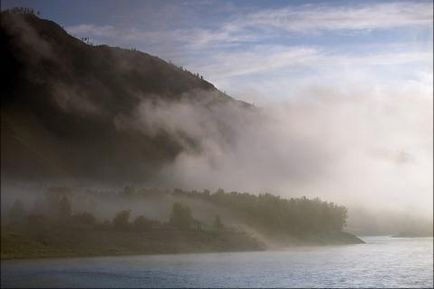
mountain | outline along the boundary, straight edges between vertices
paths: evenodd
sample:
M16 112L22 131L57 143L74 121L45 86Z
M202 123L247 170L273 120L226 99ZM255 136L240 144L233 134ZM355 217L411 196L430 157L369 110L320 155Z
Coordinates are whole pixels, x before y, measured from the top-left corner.
M99 45L95 46L73 37L54 22L42 19L32 14L3 11L1 15L0 35L1 41L1 167L2 179L20 179L33 180L67 178L80 178L105 182L134 182L152 179L158 169L174 160L186 147L182 144L189 141L194 148L196 140L187 137L181 142L167 131L161 130L145 134L139 129L125 129L121 122L137 113L137 108L144 103L185 103L198 104L206 110L221 104L231 104L243 110L252 109L250 105L236 100L223 93L201 77L154 56L134 50Z

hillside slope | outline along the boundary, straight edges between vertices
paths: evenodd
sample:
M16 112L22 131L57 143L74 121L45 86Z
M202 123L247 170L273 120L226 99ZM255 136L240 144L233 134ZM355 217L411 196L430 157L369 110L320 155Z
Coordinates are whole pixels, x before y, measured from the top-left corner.
M193 74L158 58L138 51L111 47L105 45L91 46L69 35L56 23L30 15L2 12L0 29L1 47L1 158L2 178L13 179L39 180L43 178L81 178L106 182L127 182L144 181L153 177L158 168L171 161L184 149L182 144L166 131L143 133L137 130L126 129L120 124L123 119L133 114L142 102L177 102L198 103L206 109L221 103L229 103L243 109L249 109L250 105L233 99L215 88L212 84ZM194 146L195 140L186 138Z

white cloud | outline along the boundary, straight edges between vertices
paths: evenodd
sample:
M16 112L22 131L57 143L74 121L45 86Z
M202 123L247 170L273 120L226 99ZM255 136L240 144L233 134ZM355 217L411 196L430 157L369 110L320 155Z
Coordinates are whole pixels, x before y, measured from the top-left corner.
M432 52L422 51L408 51L404 52L371 53L366 55L344 55L332 56L326 61L330 64L334 63L338 65L347 64L355 66L384 65L392 65L414 63L420 62L425 63L431 63L433 59L433 55Z
M202 30L198 33L192 33L190 41L194 46L221 44L227 42L250 41L257 40L274 32L298 33L339 30L365 30L384 29L409 26L419 26L432 27L433 19L433 4L428 2L424 3L406 2L397 2L395 3L382 3L370 5L348 6L324 6L304 5L300 7L290 7L264 10L259 12L241 13L235 16L232 20L225 22L217 29Z
M248 51L226 52L217 53L213 55L205 61L200 61L192 64L193 68L208 75L211 75L215 78L226 78L236 76L265 72L293 65L305 63L317 57L318 53L316 49L308 47L285 47L263 46L259 46Z
M115 28L111 25L107 25L101 26L90 24L80 24L78 25L66 27L66 29L70 34L75 35L89 35L103 37L111 37L116 36L117 32Z
M280 33L284 31L288 33L298 33L339 30L366 30L383 29L410 26L419 26L432 27L433 19L433 3L397 2L395 3L383 3L370 5L348 6L324 6L304 5L300 7L290 7L266 10L257 12L243 13L234 16L232 20L226 21L218 29L198 30L190 35L190 43L194 47L246 41L254 41L273 33Z
M318 31L347 30L364 30L383 29L410 26L423 26L432 28L433 18L433 4L428 2L394 2L368 5L346 6L322 6L306 5L251 12L234 13L228 20L223 20L210 28L194 28L172 27L163 31L155 30L147 30L139 28L117 27L110 25L99 26L91 24L83 24L67 27L69 33L98 38L104 38L116 43L132 44L137 43L162 43L166 42L179 43L191 49L199 49L217 45L226 45L232 43L242 43L250 41L257 41L274 33L293 33Z
M397 3L385 3L369 5L351 6L320 6L306 5L298 8L272 9L251 14L244 18L236 21L239 27L255 26L253 27L269 26L284 29L288 31L334 30L391 28L396 27L419 25L432 25L433 17L433 3L395 2Z
M126 47L129 47L146 42L155 43L161 42L163 38L167 38L167 35L152 31L145 31L134 28L121 28L110 25L106 25L100 26L92 24L81 24L79 25L65 27L67 32L73 35L84 37L89 37L91 41L96 41L97 43L104 42L108 42L112 45L118 45Z
M261 45L252 47L247 51L224 51L210 55L205 59L194 59L190 62L189 66L192 70L197 71L214 81L221 83L228 81L237 76L245 76L262 73L276 72L280 70L296 68L315 73L325 69L334 69L342 71L342 68L351 67L355 67L359 70L373 66L382 66L386 67L390 66L408 64L422 64L429 65L433 60L433 53L425 50L401 51L392 51L388 52L380 51L374 51L370 53L361 54L353 53L341 54L328 52L327 50L313 47L301 47L269 46ZM269 81L269 77L264 76L263 82ZM287 77L290 77L287 71Z

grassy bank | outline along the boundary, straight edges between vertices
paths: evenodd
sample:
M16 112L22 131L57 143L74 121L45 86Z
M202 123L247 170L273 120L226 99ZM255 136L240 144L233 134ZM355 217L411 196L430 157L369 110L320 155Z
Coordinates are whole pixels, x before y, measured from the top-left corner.
M61 228L53 229L49 232L33 234L11 230L6 228L2 230L1 241L1 259L56 257L91 256L135 255L148 254L190 253L209 252L242 251L264 250L265 246L250 236L241 232L225 231L219 232L187 230L183 231L172 229L159 229L146 232L103 230L87 230L71 229L65 230Z
M30 233L26 231L13 230L13 228L3 227L1 237L1 259L36 258L62 257L106 256L129 255L157 254L195 253L216 252L247 251L266 250L265 243L259 241L246 233L230 230L217 231L181 230L166 228L161 228L143 232L100 229L87 230L57 227L45 232ZM361 239L351 234L343 232L318 236L306 236L300 239L280 240L281 247L305 245L339 245L364 243Z

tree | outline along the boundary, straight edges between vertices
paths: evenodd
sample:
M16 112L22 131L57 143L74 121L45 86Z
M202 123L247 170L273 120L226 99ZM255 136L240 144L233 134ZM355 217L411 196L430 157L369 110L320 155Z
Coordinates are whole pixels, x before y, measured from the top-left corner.
M133 225L135 229L140 230L147 230L151 229L152 225L152 221L149 220L142 215L140 215L134 220Z
M22 221L24 218L25 212L23 204L21 200L17 199L18 200L15 200L8 212L9 221L14 223Z
M202 229L202 224L201 222L197 220L193 220L193 224L195 229L199 231L203 230Z
M217 230L222 230L224 228L223 224L219 215L216 215L213 223L213 228Z
M71 205L69 199L65 196L63 196L60 200L58 206L58 217L63 220L68 218L71 217Z
M89 226L95 225L96 221L96 220L95 216L90 213L86 212L81 213L77 214L76 214L72 216L74 220L77 224L84 225L91 225Z
M175 202L172 207L169 223L179 229L190 229L193 223L193 219L192 215L191 210L188 206L183 205L177 202Z
M45 196L45 204L44 213L48 213L51 216L55 218L62 218L67 217L71 215L71 206L68 197L72 194L72 190L68 187L60 186L54 186L56 187L51 187L46 191Z
M243 221L268 234L286 234L296 236L308 236L328 232L332 233L341 231L346 224L347 214L347 208L323 201L318 198L314 199L309 199L306 197L286 199L267 193L256 195L234 192L226 193L223 189L219 189L215 193L208 195L206 191L201 194L196 194L182 191L176 192L176 195L187 197L200 198L239 214ZM220 226L221 221L217 216L211 225L215 228Z
M131 210L125 210L118 212L113 219L113 225L118 229L124 229L128 227L129 219L131 212Z

